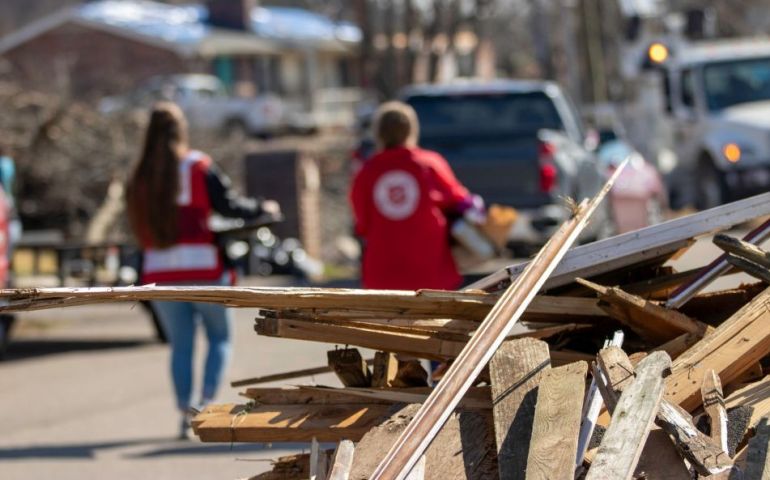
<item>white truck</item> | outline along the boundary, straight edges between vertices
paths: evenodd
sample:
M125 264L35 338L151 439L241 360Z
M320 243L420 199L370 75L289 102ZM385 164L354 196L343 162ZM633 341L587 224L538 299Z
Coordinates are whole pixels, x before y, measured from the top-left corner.
M268 136L281 133L290 129L287 109L280 97L270 94L259 95L253 98L230 97L221 81L215 76L203 74L180 74L174 75L153 77L136 89L126 94L103 98L98 109L107 114L138 108L146 109L155 102L161 100L171 100L178 104L186 114L191 129L216 132L231 136Z
M770 189L770 39L742 40L731 39L678 44L670 47L670 52L650 50L663 76L665 120L672 151L676 154L677 166L670 178L670 187L701 208L707 208Z

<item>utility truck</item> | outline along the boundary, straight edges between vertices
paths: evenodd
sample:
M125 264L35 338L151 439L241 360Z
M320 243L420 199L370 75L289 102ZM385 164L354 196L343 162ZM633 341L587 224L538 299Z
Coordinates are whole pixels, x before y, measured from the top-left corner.
M708 208L770 189L770 39L730 39L693 42L656 42L651 44L647 52L647 66L661 73L665 130L669 138L669 147L676 157L676 167L669 176L669 186L700 208Z

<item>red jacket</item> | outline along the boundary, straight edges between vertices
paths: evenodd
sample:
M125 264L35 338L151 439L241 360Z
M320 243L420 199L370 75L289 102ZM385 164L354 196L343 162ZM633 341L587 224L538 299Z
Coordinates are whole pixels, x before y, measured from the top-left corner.
M212 209L206 183L206 175L211 163L210 158L201 152L191 150L179 164L179 172L180 186L177 198L178 212L178 240L172 247L161 249L154 247L148 231L139 232L144 249L143 274L142 283L165 283L211 281L220 279L224 271L223 260L215 241L215 237L207 225Z
M469 197L467 189L458 181L444 158L437 153L416 148L393 148L382 151L367 161L354 178L350 197L356 224L356 233L365 240L362 264L362 281L365 288L417 290L422 288L455 289L461 285L461 279L450 251L448 225L446 214L456 211L457 207Z

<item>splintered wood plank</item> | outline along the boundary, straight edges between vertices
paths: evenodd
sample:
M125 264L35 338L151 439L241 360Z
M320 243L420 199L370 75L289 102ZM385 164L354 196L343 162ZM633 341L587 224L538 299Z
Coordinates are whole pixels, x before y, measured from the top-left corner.
M453 413L430 446L423 457L426 461L425 478L429 480L495 480L497 476L497 466L491 422L491 416L482 416L475 412L466 412L461 414ZM375 468L386 450L392 446L420 406L412 404L405 407L394 406L388 417L366 434L357 444L350 476L350 480L369 480Z
M731 465L730 458L722 451L721 447L697 429L693 424L692 417L680 407L668 401L664 398L660 403L655 423L670 435L682 456L688 460L701 475L710 475L723 473L729 469ZM613 377L609 372L620 372L617 376L617 381L610 385L610 389L615 389L615 397L629 385L635 373L632 366L629 370L630 362L622 350L610 348L600 351L599 361L606 376ZM613 401L611 394L607 403L609 408ZM613 363L619 366L612 369ZM662 352L657 352L652 355L656 355Z
M334 453L331 463L331 468L328 476L328 480L349 480L350 472L352 466L355 449L354 443L349 440L342 440L339 443Z
M666 342L684 333L704 335L707 326L679 312L661 306L635 295L630 294L616 287L607 287L582 279L577 279L578 283L596 292L600 299L608 304L604 309L613 317L642 337L655 342Z
M725 454L729 455L728 444L727 417L721 383L718 375L713 369L707 371L704 377L701 389L704 409L710 420L710 436L718 446L720 445Z
M670 367L671 361L666 352L656 352L643 359L637 366L635 379L623 392L616 407L609 427L603 438L597 454L585 480L618 479L631 479L633 475L656 415L664 390L663 373Z
M489 367L491 383L493 411L500 480L522 480L526 478L527 462L537 397L537 386L544 372L550 369L549 346L544 342L532 339L522 339L505 341L492 358Z
M542 376L538 388L537 401L527 462L526 479L531 480L539 479L572 478L574 474L575 462L581 418L582 404L584 395L587 366L586 362L577 362L564 366L548 370Z
M300 405L308 404L319 405L352 404L365 404L380 403L384 405L394 403L386 399L380 399L373 395L368 398L350 393L358 389L349 389L322 387L310 389L303 386L298 387L264 388L249 388L240 395L252 400L261 405L289 405L293 404Z
M701 404L700 386L706 370L713 369L719 376L723 384L727 385L737 378L770 352L770 329L766 327L770 319L770 289L764 291L700 341L675 360L672 366L672 375L666 379L666 399L675 404L681 405L685 410L692 411Z
M757 479L766 480L770 479L770 426L768 417L764 417L757 423L755 436L749 441L745 466L745 479Z
M337 392L345 398L356 398L362 403L422 403L426 400L433 389L429 387L391 388L355 388L333 389L326 387L302 386L298 390L323 393L328 391ZM490 387L471 387L458 405L462 409L480 409L491 410ZM337 403L357 403L345 400Z
M327 352L328 363L344 386L349 387L369 387L371 384L371 374L365 361L358 350L354 348L347 348L343 349L332 350Z
M203 442L310 442L314 436L320 442L335 442L345 439L357 441L370 429L377 424L378 419L389 409L390 405L372 405L341 404L337 405L262 405L209 415L193 421L193 429Z
M256 320L255 332L260 335L309 341L323 342L340 345L355 345L361 347L404 354L420 358L443 360L455 357L461 352L467 342L446 340L423 334L411 334L380 331L364 328L359 328L295 320L266 318ZM561 365L581 360L591 360L592 356L578 352L562 351L552 351L551 356L552 364ZM397 381L396 386L402 386Z
M607 389L601 389L607 408L610 413L614 412L615 407L623 390L633 382L635 368L630 361L628 357L620 347L615 346L611 346L600 350L598 357L598 363L606 378Z
M375 354L372 372L372 387L392 387L398 372L398 361L395 354L388 352L376 352Z

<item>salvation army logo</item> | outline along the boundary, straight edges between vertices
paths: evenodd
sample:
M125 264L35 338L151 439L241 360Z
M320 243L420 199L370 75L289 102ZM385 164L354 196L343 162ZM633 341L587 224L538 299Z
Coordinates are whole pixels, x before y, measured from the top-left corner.
M417 180L408 172L401 170L395 170L382 175L377 181L374 187L374 202L377 209L382 215L391 220L402 220L412 215L416 209L419 201L420 191Z

